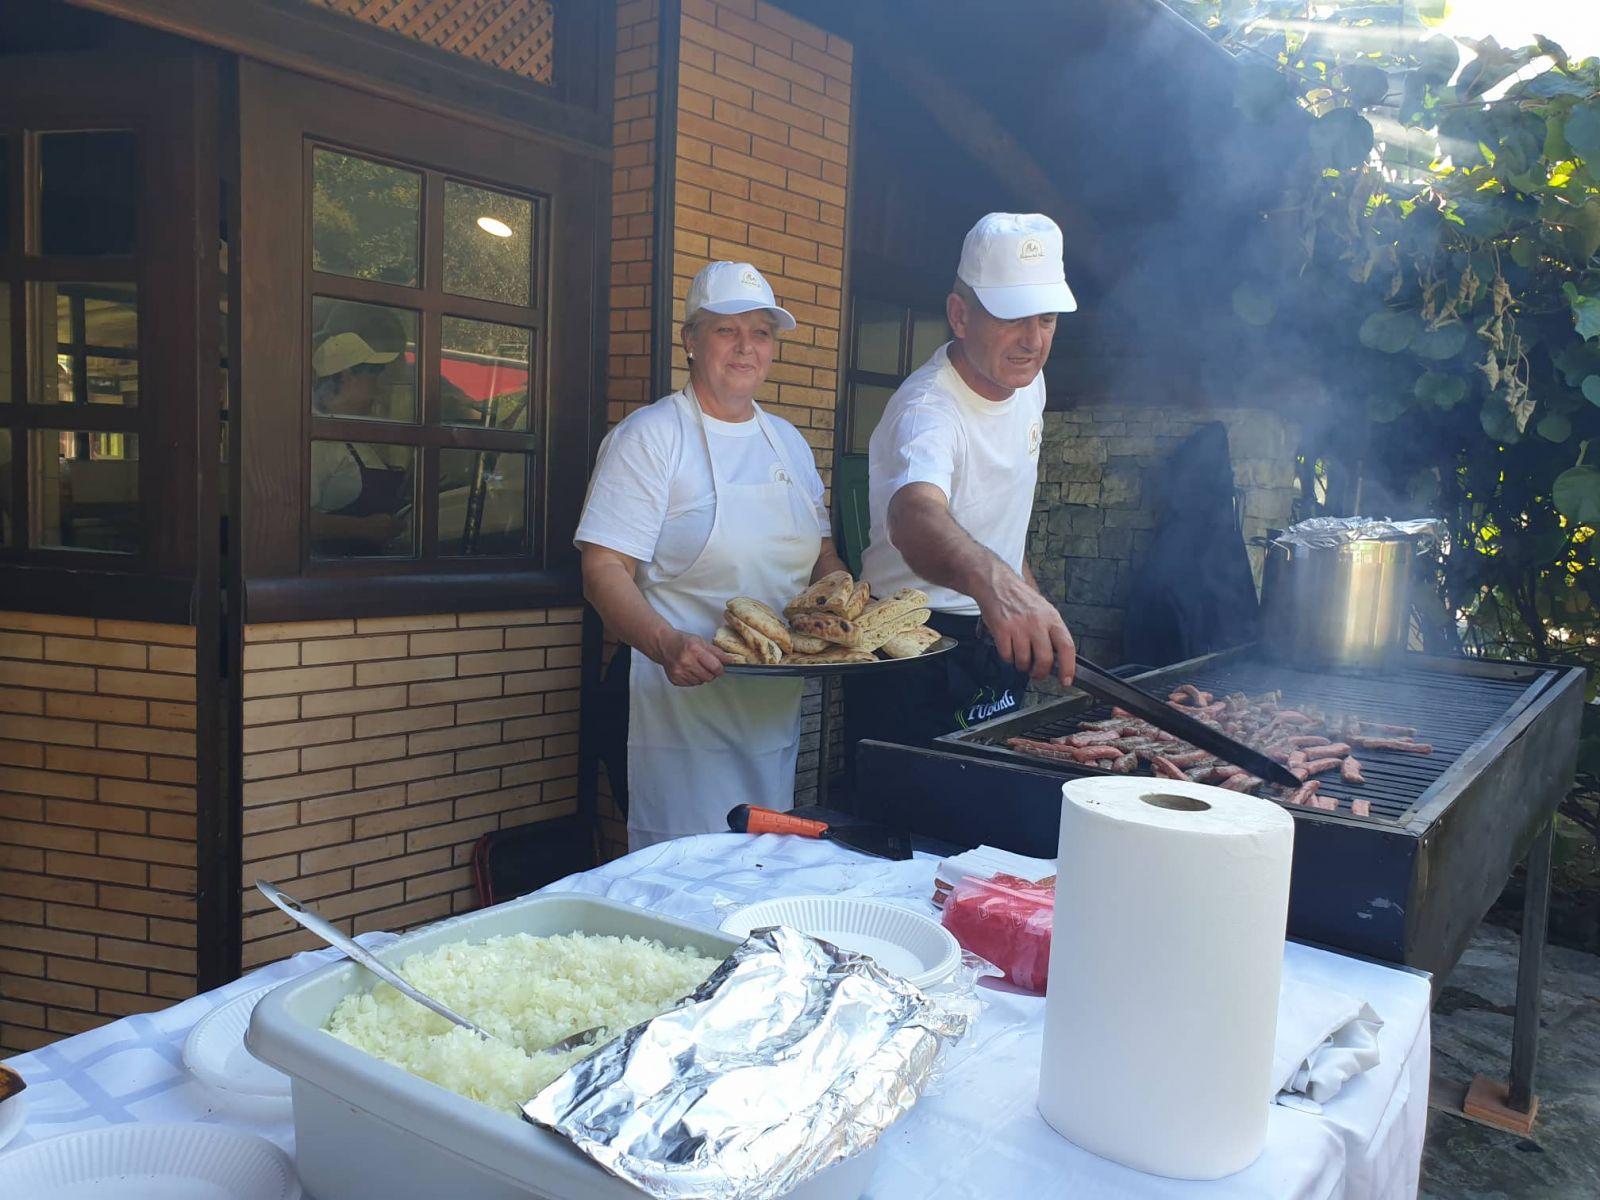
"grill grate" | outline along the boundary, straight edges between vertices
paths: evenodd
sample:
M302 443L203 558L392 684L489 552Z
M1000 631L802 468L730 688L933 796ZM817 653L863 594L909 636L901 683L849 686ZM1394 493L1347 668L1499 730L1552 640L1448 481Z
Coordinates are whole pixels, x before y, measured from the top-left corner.
M1431 743L1434 753L1426 756L1375 750L1356 751L1364 769L1365 785L1345 784L1335 772L1320 775L1320 794L1338 797L1341 814L1352 819L1349 802L1356 797L1370 801L1372 821L1399 822L1434 783L1529 691L1528 678L1497 678L1414 668L1383 675L1333 675L1290 669L1274 663L1221 657L1133 681L1160 696L1180 683L1192 683L1213 694L1282 692L1284 706L1312 705L1332 717L1349 715L1373 721L1417 727L1417 740ZM1109 706L1083 707L1081 701L1068 699L1045 705L945 739L962 746L1039 767L1057 767L1006 748L1004 742L1012 736L1045 739L1074 733L1082 723L1110 715ZM1111 774L1088 766L1059 766L1064 775Z

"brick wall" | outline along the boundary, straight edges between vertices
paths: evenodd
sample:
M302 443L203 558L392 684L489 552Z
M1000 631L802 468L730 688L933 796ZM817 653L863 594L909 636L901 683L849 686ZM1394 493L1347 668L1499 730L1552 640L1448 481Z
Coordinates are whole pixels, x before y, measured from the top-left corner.
M1029 554L1042 589L1059 604L1084 653L1099 663L1121 662L1123 619L1131 582L1156 527L1151 481L1178 445L1202 424L1218 420L1227 426L1236 484L1243 496L1243 535L1247 542L1287 522L1295 494L1295 439L1293 427L1269 410L1099 405L1046 414ZM1262 550L1248 548L1259 584Z
M783 335L759 402L795 425L812 447L825 483L831 479L845 244L844 219L852 89L852 50L850 44L760 0L683 0L679 74L674 265L675 316L681 320L689 279L708 260L727 259L753 262L771 284L778 299L797 318L798 328ZM688 377L684 354L675 341L674 376L678 386Z
M157 624L0 612L0 1057L137 1012L156 1009L193 994L195 985L195 665L193 628Z
M618 5L614 95L610 331L607 395L608 424L615 424L631 411L657 399L650 394L652 309L654 190L657 72L659 26L656 0L626 0Z
M275 881L350 932L408 927L466 910L475 904L470 867L472 844L485 832L572 813L576 808L580 637L579 608L534 611L247 625L244 652L244 966L248 968L318 944L247 886L257 877Z

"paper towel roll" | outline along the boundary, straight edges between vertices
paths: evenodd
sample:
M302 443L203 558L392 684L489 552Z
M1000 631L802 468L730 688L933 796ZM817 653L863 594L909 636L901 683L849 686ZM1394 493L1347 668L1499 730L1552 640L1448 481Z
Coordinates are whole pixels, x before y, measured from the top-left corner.
M1293 839L1293 819L1274 802L1188 781L1129 779L1079 779L1064 784L1055 908L1038 1106L1050 1126L1086 1150L1139 1170L1185 1179L1213 1179L1251 1164L1265 1145Z

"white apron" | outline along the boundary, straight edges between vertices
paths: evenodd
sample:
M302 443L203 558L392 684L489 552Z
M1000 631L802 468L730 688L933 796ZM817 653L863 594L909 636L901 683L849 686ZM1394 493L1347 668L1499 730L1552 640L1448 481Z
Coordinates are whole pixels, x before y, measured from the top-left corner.
M657 663L633 649L629 689L628 783L630 852L675 837L727 829L726 814L737 803L751 803L785 810L792 807L803 680L724 676L698 687L676 687ZM684 425L685 453L706 453L715 489L715 512L710 534L697 559L679 575L643 588L647 601L670 625L710 640L729 598L746 594L778 607L805 587L818 555L821 536L813 503L764 414L757 408L756 419L781 468L778 481L755 484L729 483L711 452L700 408L690 386L672 396Z

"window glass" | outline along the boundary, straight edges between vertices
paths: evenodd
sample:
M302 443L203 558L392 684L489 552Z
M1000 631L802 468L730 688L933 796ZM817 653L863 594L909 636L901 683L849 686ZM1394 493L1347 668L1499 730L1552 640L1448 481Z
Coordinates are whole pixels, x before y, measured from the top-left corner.
M901 339L905 309L863 297L857 297L854 304L856 325L853 355L855 369L891 375L900 374Z
M136 243L138 179L136 138L130 131L50 132L38 135L38 211L40 251L46 255L122 255L134 253Z
M444 186L443 288L452 294L526 306L531 298L533 205L529 200L447 179Z
M136 434L54 429L34 430L31 448L32 479L30 484L32 541L38 547L117 553L136 553L141 549L139 511L139 448Z
M313 153L312 264L316 271L411 286L419 282L419 250L422 179L420 173L321 148Z
M414 504L417 450L413 447L352 441L314 440L311 444L309 486L311 557L329 559L412 556L415 552Z
M943 314L913 312L910 360L907 365L908 373L915 370L927 361L936 350L950 338L949 327Z
M416 351L419 314L411 310L318 296L312 302L311 407L316 414L350 419L416 422L418 418Z
M527 328L449 317L442 321L441 386L441 421L446 424L525 431L529 428L530 360L531 333Z
M524 549L526 524L526 486L529 456L524 453L452 449L440 451L440 482L437 550L444 556L516 554Z
M40 283L32 286L41 315L49 310L53 293L55 355L53 380L37 380L34 395L41 403L135 405L139 404L138 305L136 286L130 283Z
M11 210L10 175L10 146L7 138L0 136L0 254L10 249L10 220Z
M850 453L867 453L870 437L894 392L893 388L854 383L851 387L851 424Z
M13 538L11 504L13 492L13 465L12 436L9 430L0 428L0 546L11 546L15 544Z

